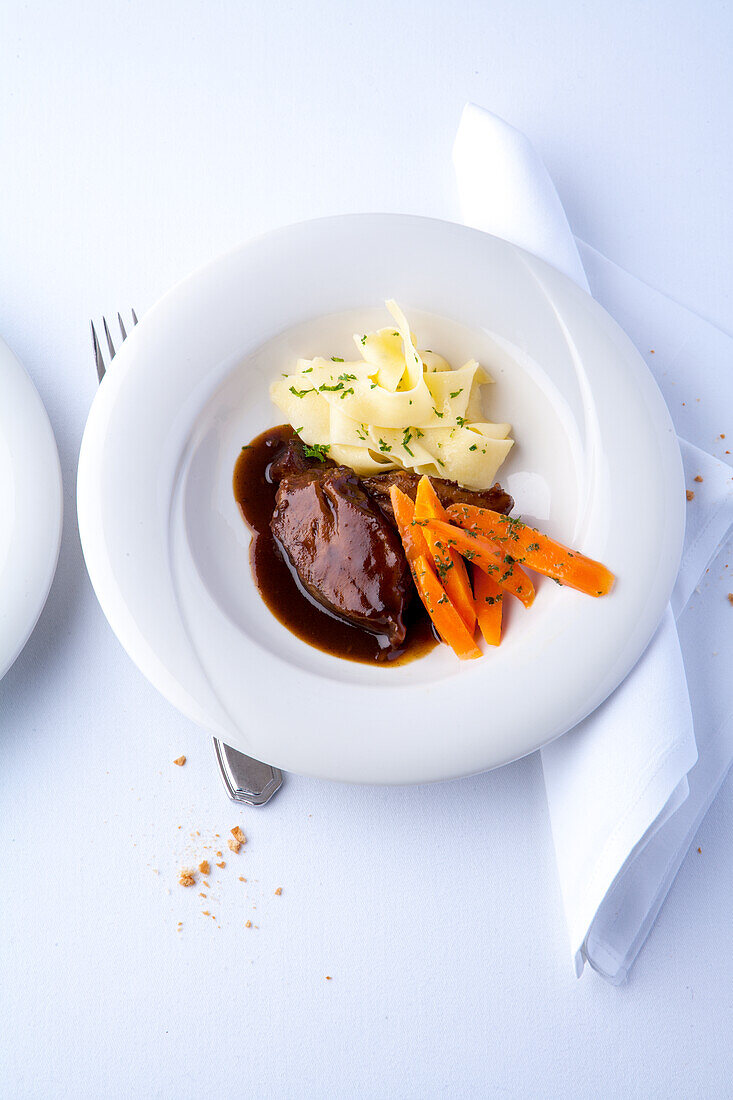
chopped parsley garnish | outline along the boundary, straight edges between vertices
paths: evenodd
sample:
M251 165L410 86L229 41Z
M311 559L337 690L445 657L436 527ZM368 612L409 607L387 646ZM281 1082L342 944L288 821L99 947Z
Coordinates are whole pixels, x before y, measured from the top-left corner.
M312 366L302 370L301 373L304 374L311 373L313 369L313 367Z
M334 362L344 362L344 359L340 357L332 356L331 359Z
M367 340L367 336L366 334L362 336L360 341L362 345L365 345Z
M330 449L330 445L324 444L316 444L312 445L304 445L304 455L310 458L314 458L321 462L325 462L326 456Z
M343 382L339 382L334 385L329 385L323 384L319 387L319 391L324 392L333 392L341 390L344 388Z
M303 430L303 426L299 426L301 427L294 428L295 433L298 434Z
M441 467L445 467L445 463L438 458L436 456L436 461Z
M503 559L504 563L512 565L513 563L514 565L515 560L511 555L507 554L506 554Z
M539 543L535 542L527 546L527 552L539 551L540 547Z
M303 398L307 393L311 392L315 392L315 389L312 387L308 389L301 390L297 390L294 386L290 386L289 390L293 395L299 398Z
M457 391L450 393L450 398L456 398L459 394L463 392L463 388L462 388Z
M469 447L469 451L475 451L478 449L478 445L476 444L474 444Z
M424 432L419 428L415 428L415 437L417 438L421 438L424 436Z
M458 416L456 418L456 422L459 427L464 427L466 423L466 417Z
M476 556L477 551L467 550L463 550L461 555L467 559L467 560L472 561Z
M353 374L344 373L338 376L339 380L345 381L349 381L356 380L357 376Z
M438 418L442 419L444 415L442 412L438 412L437 408L433 407L433 410L435 414Z
M243 450L252 449L251 445L243 445L241 449Z
M340 396L342 400L349 394L354 395L354 389L351 387L343 390Z
M391 446L385 443L385 441L380 437L378 442L380 451L384 453L391 451Z

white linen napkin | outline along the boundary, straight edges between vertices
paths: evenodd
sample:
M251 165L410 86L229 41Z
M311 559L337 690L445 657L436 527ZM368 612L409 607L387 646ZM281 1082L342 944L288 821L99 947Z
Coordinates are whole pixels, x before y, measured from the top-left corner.
M721 723L715 715L706 715L696 743L685 671L676 624L703 574L729 533L733 517L733 482L729 465L680 440L687 485L695 488L695 508L689 508L683 558L672 600L648 649L624 682L601 707L569 733L542 751L542 762L559 875L576 973L580 977L585 960L613 984L624 980L657 915L697 827L733 761L733 714ZM709 380L721 380L733 359L733 341L620 270L581 242L584 266L558 196L544 164L526 137L494 115L470 103L464 110L453 151L464 223L513 242L545 259L590 291L586 270L605 292L597 296L622 306L620 321L637 341L657 340L653 364L658 380L683 346L695 340Z

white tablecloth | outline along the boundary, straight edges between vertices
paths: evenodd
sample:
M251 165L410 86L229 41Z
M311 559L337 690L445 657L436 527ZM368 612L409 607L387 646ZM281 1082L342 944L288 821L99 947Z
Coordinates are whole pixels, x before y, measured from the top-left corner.
M0 204L0 330L33 375L54 424L64 469L67 519L58 575L39 628L0 688L0 828L6 875L0 910L0 1094L11 1096L225 1096L326 1097L723 1095L731 1076L733 783L729 777L704 823L626 988L572 976L537 757L490 774L438 787L394 790L346 788L293 778L267 809L242 813L230 805L216 776L208 739L172 711L130 664L105 622L84 572L74 520L74 470L84 419L95 388L87 319L133 304L141 311L175 280L217 252L268 226L339 210L396 209L457 218L449 150L464 100L481 101L527 132L548 163L575 232L614 260L733 332L729 274L732 110L725 42L733 27L730 13L662 4L553 8L524 1L498 12L483 4L375 3L364 10L309 3L9 6L0 45L2 200ZM733 614L712 583L695 596L685 616L709 616L711 678ZM223 849L207 901L175 884L179 866ZM710 410L698 420L712 434L733 434L729 409ZM237 822L249 836L246 855L216 847Z

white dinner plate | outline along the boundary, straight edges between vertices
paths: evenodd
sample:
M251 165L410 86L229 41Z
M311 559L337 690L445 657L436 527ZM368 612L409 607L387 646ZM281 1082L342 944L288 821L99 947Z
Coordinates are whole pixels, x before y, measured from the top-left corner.
M357 782L420 782L469 774L521 757L569 729L597 706L622 680L647 646L668 600L678 568L684 528L683 470L671 421L655 382L628 338L594 300L552 267L508 243L459 225L409 216L359 215L313 221L273 232L218 259L174 288L133 330L96 395L82 443L78 485L79 524L87 566L101 605L132 660L177 707L242 751L294 772ZM268 384L300 356L353 355L352 333L382 326L389 296L400 302L419 341L457 364L475 356L495 377L486 409L491 420L512 422L516 444L499 475L524 518L608 565L618 578L612 595L598 601L541 579L532 610L510 606L503 645L478 661L459 663L445 645L397 669L341 661L298 640L269 613L253 584L248 561L249 537L232 495L232 470L242 444L282 418L268 398Z
M57 563L62 525L63 498L59 460L54 436L43 404L29 376L4 342L0 338L0 679L5 674L23 648L35 625L46 601Z

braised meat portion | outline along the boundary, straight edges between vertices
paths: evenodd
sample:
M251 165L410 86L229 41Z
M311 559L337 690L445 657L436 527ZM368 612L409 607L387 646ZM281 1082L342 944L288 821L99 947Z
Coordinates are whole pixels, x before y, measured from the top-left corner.
M469 504L489 509L502 514L509 514L514 504L512 497L502 489L498 483L486 490L471 490L463 488L454 481L431 477L430 481L444 507L454 504ZM368 477L362 478L362 483L365 489L378 504L391 523L395 523L390 497L390 488L394 484L414 501L420 477L417 473L401 470L397 470Z
M318 603L338 617L375 634L385 636L391 646L401 645L405 637L404 614L411 590L410 574L399 537L380 509L364 490L359 479L349 467L320 463L318 467L284 475L277 489L275 510L271 522L271 531L303 587Z
M334 468L336 464L316 448L307 448L297 435L293 434L275 456L268 468L268 475L271 482L275 484L279 483L284 477L312 469ZM311 451L308 455L305 450Z

